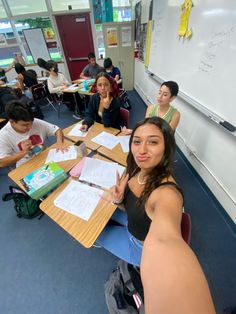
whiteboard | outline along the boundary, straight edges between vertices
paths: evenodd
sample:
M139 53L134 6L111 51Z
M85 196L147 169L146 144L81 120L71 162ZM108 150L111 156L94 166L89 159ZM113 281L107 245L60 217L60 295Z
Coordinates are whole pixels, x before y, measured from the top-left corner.
M37 59L40 58L41 58L47 61L51 59L46 43L44 36L43 30L40 28L35 28L31 29L23 30L24 36L27 43L32 56L35 64L36 62L37 64Z
M199 104L199 109L206 114L208 111L213 113L222 120L225 120L236 126L236 0L203 0L194 0L194 6L190 14L189 25L193 30L193 35L191 39L179 39L177 35L180 19L180 7L184 0L155 0L153 3L153 16L154 24L151 36L150 58L148 68L149 71L158 77L163 80L173 80L177 82L183 95L188 99L192 99L193 103Z

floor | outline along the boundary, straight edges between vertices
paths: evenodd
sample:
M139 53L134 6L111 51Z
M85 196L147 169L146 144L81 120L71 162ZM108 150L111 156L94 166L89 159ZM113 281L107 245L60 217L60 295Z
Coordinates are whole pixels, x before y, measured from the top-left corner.
M95 248L85 249L45 215L41 220L36 219L30 220L17 218L13 208L13 203L0 201L1 209L0 232L0 245L1 249L0 262L1 275L0 284L0 314L42 314L104 314L108 313L104 296L104 284L110 273L115 267L117 260L114 256L102 249ZM236 237L232 223L225 213L182 155L180 151L176 155L175 170L176 178L185 193L185 210L191 213L193 227L191 246L198 257L207 276L217 310L217 313L223 313L223 309L236 304ZM43 108L45 120L52 122L64 128L76 121L66 107L61 109L61 115L60 119L51 107ZM144 116L145 105L136 92L132 91L128 93L133 107L131 111L131 127ZM7 175L8 169L0 169L0 194L6 193L11 182Z

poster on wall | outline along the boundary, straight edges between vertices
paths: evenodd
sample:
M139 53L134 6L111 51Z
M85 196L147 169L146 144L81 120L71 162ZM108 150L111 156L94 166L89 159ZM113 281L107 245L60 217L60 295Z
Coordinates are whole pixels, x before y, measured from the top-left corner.
M118 35L117 28L107 28L107 44L108 48L117 47L118 45Z
M122 27L121 32L121 43L122 47L130 47L131 45L131 26L126 26L128 27Z

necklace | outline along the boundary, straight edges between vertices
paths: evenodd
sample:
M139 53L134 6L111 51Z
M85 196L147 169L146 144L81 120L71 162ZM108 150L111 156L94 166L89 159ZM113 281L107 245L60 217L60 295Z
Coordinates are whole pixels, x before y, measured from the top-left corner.
M141 172L139 172L137 178L138 184L143 185L147 183L145 181L141 181L140 178Z
M169 108L165 114L161 116L159 114L159 117L163 118L161 119L165 119L165 118L169 112L171 108L170 106Z

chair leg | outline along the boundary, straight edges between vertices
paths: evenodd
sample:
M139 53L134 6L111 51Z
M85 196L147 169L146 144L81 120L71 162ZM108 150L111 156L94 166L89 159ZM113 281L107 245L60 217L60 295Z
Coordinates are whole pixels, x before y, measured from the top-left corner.
M50 104L57 113L57 110L52 101L51 102L47 96L46 100L47 99L49 106Z

